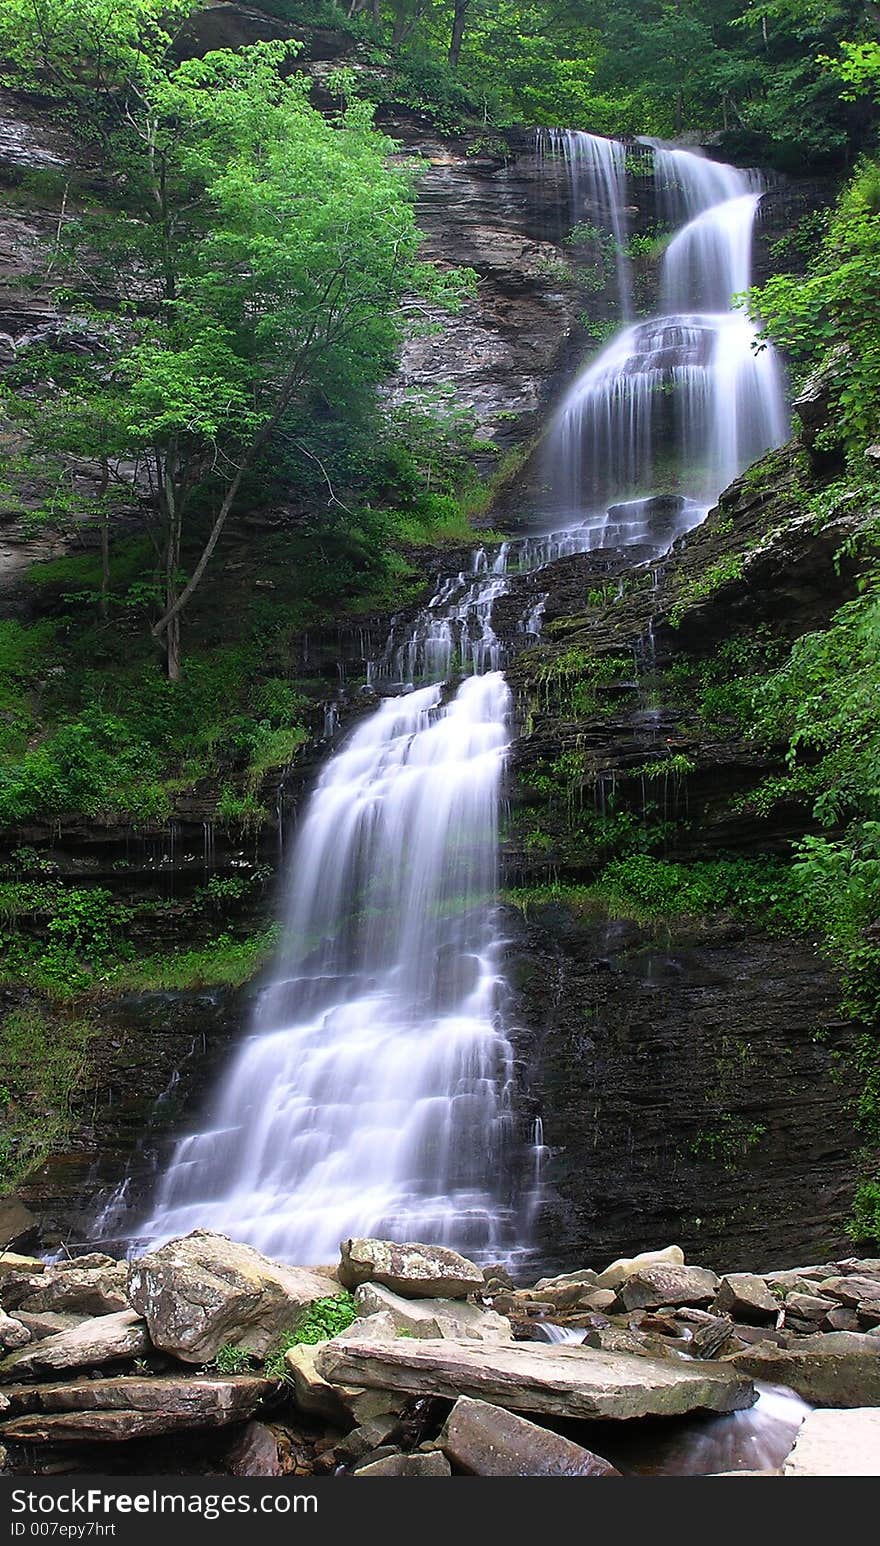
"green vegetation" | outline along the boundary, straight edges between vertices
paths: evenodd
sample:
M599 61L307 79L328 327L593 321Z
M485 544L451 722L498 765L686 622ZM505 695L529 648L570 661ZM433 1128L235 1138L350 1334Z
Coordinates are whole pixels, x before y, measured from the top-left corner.
M8 1191L64 1142L70 1128L72 1103L89 1081L89 1047L99 1028L95 1021L80 1012L48 1016L35 1006L25 1005L4 1015L0 1040L0 1110L3 1119L0 1140L0 1192Z
M303 1344L314 1345L327 1340L350 1326L356 1318L356 1304L352 1294L342 1290L338 1295L324 1297L313 1301L303 1313L295 1328L283 1336L278 1348L266 1359L265 1370L267 1377L281 1380L288 1377L285 1355L290 1348Z
M598 869L594 881L582 886L550 885L507 892L506 899L523 909L555 901L587 914L600 911L645 922L658 922L723 913L766 924L782 932L803 929L812 921L809 905L801 896L798 878L785 861L766 856L745 858L732 856L686 864L669 861L641 851L613 859Z
M335 26L358 37L377 71L368 88L378 98L427 112L447 131L470 129L480 148L493 149L492 128L516 122L580 126L598 133L675 135L685 128L722 130L725 149L742 157L799 172L806 156L813 165L844 162L871 139L877 120L874 84L878 46L875 7L860 0L683 0L673 6L664 0L352 0L328 0L317 8L311 0L269 0L265 8L288 19Z

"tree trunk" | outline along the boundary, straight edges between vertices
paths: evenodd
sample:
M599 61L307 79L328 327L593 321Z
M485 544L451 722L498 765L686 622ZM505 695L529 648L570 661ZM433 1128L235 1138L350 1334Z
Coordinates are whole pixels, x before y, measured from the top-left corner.
M178 577L180 565L182 530L182 517L173 477L173 457L166 459L163 495L166 523L165 578L165 615L169 618L165 630L166 672L169 681L179 681L181 656L180 637L180 616L175 607L178 597Z
M455 0L454 7L452 31L448 59L449 64L452 69L456 69L459 64L468 12L470 8L471 0Z
M101 579L99 609L99 615L103 621L107 621L109 609L110 563L110 517L106 496L109 483L109 466L106 458L101 459L101 480L98 492L100 519L101 563Z

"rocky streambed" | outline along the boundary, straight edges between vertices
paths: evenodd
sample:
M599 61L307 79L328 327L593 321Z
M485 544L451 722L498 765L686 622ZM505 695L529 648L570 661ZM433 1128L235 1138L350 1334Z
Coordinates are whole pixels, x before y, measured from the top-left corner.
M819 1475L880 1475L880 1259L849 1259L768 1272L719 1275L705 1266L688 1264L677 1246L517 1287L502 1266L483 1268L443 1247L362 1239L343 1242L339 1263L318 1268L281 1265L221 1235L198 1230L127 1262L97 1252L53 1263L7 1251L0 1258L0 1444L6 1473L229 1474L239 1476L615 1476L644 1473Z

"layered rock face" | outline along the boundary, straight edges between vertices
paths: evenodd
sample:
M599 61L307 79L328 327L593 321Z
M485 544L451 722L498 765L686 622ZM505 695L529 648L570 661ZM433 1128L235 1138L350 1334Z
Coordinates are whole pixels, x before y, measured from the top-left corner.
M781 645L818 626L853 592L853 566L835 557L868 516L852 509L821 524L803 505L822 485L797 442L733 484L704 524L678 543L668 558L626 582L613 554L564 559L555 564L542 646L520 655L510 672L523 730L513 749L510 790L513 812L504 853L509 883L519 889L522 906L510 915L509 970L525 1080L542 1126L545 1203L537 1223L538 1249L560 1267L597 1252L633 1249L660 1230L731 1269L780 1263L794 1253L845 1249L858 1141L851 1114L858 1083L849 1061L855 1031L840 1012L840 984L816 940L751 919L719 914L650 922L610 915L600 899L583 896L622 836L643 830L649 851L670 861L785 856L805 828L804 808L792 802L753 804L747 794L782 768L782 751L743 740L731 724L703 720L687 676L731 640L777 637Z

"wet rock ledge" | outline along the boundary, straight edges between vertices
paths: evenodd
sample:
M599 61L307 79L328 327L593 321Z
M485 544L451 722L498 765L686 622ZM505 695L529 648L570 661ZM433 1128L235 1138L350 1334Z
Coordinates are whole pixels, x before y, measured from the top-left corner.
M761 1450L765 1475L880 1475L880 1259L854 1259L721 1277L705 1266L687 1264L677 1245L517 1288L502 1266L481 1268L445 1247L362 1239L343 1242L339 1263L319 1268L282 1265L224 1236L198 1230L127 1262L97 1252L53 1263L10 1252L0 1254L0 1469L16 1474L76 1471L169 1474L416 1476L617 1476L662 1469L649 1452L683 1427L694 1439L692 1473L743 1475L748 1452L738 1470L707 1469L701 1438L721 1416L746 1418L759 1397L756 1379L789 1389L793 1416Z

